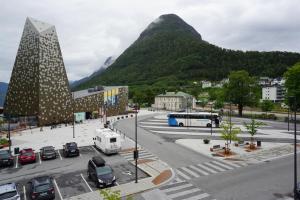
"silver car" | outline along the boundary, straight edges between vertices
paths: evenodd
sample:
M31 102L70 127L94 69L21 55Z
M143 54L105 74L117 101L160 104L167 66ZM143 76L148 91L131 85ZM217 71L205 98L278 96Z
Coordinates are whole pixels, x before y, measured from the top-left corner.
M0 200L19 200L21 199L20 196L19 192L17 191L17 187L16 183L9 183L1 185L0 186Z

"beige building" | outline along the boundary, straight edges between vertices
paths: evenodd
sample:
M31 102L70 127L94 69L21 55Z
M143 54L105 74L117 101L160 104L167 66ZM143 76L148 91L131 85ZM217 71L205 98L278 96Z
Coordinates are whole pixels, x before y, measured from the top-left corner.
M195 98L193 96L183 92L176 92L178 93L172 92L168 92L165 94L161 94L155 97L155 103L151 106L156 109L160 109L174 111L180 111L185 110L188 108L190 109L194 107Z

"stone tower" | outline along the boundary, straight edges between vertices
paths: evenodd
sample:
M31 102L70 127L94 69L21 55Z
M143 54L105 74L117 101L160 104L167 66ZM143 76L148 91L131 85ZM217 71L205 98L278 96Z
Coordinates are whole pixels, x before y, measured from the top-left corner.
M27 18L24 28L21 40L15 61L9 85L3 112L12 116L33 116L37 117L38 123L39 126L51 124L57 122L67 122L72 120L72 98L61 52L56 31L54 26L31 18Z

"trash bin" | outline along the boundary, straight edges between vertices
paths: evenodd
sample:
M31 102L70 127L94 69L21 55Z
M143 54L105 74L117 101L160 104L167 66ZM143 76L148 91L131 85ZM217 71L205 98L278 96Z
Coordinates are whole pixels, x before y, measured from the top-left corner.
M19 147L15 147L14 149L14 153L15 155L19 154L19 150L20 152Z
M261 141L257 141L257 146L260 147L261 145Z

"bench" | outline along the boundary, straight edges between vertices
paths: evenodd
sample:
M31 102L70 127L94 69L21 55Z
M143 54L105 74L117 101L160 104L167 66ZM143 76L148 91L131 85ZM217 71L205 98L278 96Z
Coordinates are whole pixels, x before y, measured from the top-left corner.
M244 146L245 145L244 141L237 141L239 142L235 143L235 146L238 146L236 147L240 146Z
M212 145L214 146L210 148L211 153L212 152L216 150L221 150L221 146L219 145Z

